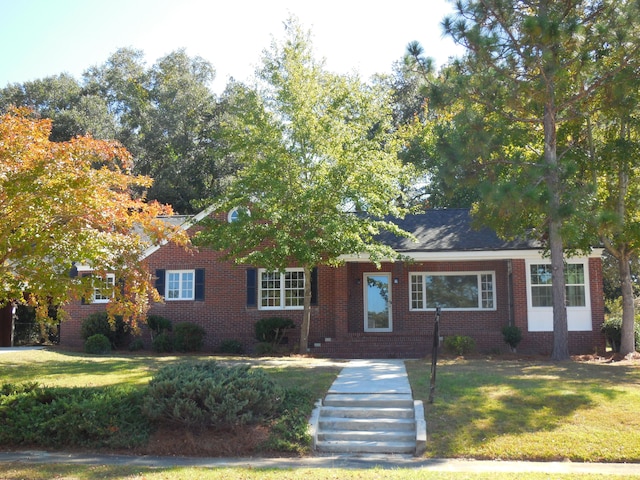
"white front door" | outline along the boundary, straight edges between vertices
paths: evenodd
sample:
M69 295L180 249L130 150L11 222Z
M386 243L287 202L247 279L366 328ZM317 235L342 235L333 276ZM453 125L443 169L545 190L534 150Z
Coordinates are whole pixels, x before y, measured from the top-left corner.
M391 289L390 274L382 273L366 273L364 276L365 331L372 332L378 331L383 332L388 332L392 331L391 299Z

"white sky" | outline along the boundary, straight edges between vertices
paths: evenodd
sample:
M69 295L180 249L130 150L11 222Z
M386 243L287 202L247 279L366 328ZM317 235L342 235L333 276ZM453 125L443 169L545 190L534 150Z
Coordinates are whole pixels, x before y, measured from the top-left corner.
M144 51L148 67L167 54L183 47L189 56L201 56L216 68L216 79L212 87L218 93L222 92L230 76L241 81L250 79L260 61L261 52L269 46L273 37L283 38L283 22L291 14L298 17L303 27L311 30L316 59L325 58L327 69L341 73L357 71L365 80L375 73L391 73L393 62L401 59L409 41L417 40L423 45L426 54L434 58L439 65L445 63L449 57L460 53L451 40L443 37L440 24L444 16L451 12L451 5L445 0L396 0L392 2L352 0L293 1L288 0L0 0L0 87L66 72L77 78L90 66L101 64L120 47L132 47Z

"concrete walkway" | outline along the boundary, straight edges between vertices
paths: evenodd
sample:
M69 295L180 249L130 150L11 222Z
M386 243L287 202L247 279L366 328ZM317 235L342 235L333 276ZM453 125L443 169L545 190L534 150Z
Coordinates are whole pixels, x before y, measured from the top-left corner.
M491 472L505 473L532 472L551 474L596 474L608 476L619 475L625 478L640 478L640 464L575 463L571 462L482 461L453 459L422 459L407 455L320 455L298 458L213 458L100 455L37 451L17 451L15 452L0 452L0 463L15 462L34 464L47 463L86 465L122 465L159 468L182 467L215 468L226 468L301 469L305 468L320 469L368 469L372 468L393 469L402 468L438 472L486 473Z
M328 394L412 394L404 362L400 360L352 360L345 366L329 389Z

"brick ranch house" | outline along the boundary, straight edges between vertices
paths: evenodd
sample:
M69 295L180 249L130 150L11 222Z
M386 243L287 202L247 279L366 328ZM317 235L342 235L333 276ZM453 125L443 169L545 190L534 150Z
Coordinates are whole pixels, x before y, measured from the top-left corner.
M461 209L433 210L397 221L400 227L414 234L418 242L385 235L381 238L409 260L383 263L379 269L359 255L346 256L342 267L319 267L312 274L313 293L309 347L311 355L350 358L404 358L425 356L431 351L436 306L441 306L440 336L465 335L474 338L479 352L508 351L501 332L502 326L510 324L520 327L524 336L517 350L522 353L551 354L552 344L551 272L549 259L543 256L538 245L530 241L503 241L491 229L472 229L470 211ZM254 337L254 323L261 318L276 316L292 318L298 327L302 321L303 272L293 267L282 274L265 271L258 266L237 265L221 259L221 254L204 248L194 255L172 244L149 249L144 260L156 277L156 286L166 302L152 305L149 313L163 316L176 323L186 321L197 323L206 329L205 351L215 351L222 341L234 339L242 343L245 352L251 352L257 341ZM567 303L570 354L584 354L604 350L605 342L600 330L604 315L600 250L595 250L588 256L567 259ZM91 303L69 305L70 318L61 325L61 346L81 348L80 325L88 315L104 308L107 298L97 298ZM290 344L298 341L299 330L289 335ZM151 344L147 332L142 332L146 348Z

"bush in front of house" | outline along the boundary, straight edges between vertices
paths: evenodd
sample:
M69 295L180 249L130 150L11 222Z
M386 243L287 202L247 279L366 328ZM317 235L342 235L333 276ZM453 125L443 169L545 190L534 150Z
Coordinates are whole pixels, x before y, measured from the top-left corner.
M458 355L463 355L474 352L476 347L475 340L468 336L455 335L445 337L444 344L446 350L451 353Z
M522 333L520 328L514 325L507 325L502 328L502 333L504 340L510 347L513 353L516 349L516 348L522 339Z
M274 415L283 398L284 392L264 371L245 365L230 367L224 366L212 361L189 361L162 367L151 380L144 399L143 412L151 420L155 422L181 425L193 428L211 427L220 428L231 428L242 425L257 423Z
M147 325L150 330L152 339L159 335L163 333L171 332L173 330L173 326L172 321L162 316L158 315L148 315L146 321Z
M219 353L232 354L243 354L243 346L238 340L230 339L222 342L218 348Z
M263 356L272 355L276 353L276 348L273 343L264 342L260 342L255 345L254 349L254 353L259 356Z
M144 343L142 339L140 338L135 338L129 345L129 350L133 352L134 351L139 351L144 349Z
M154 337L152 343L152 348L155 352L160 353L168 353L173 351L174 347L173 339L168 333L164 332Z
M276 345L281 342L287 329L291 329L295 327L294 323L291 319L276 317L270 317L268 318L260 319L255 324L255 333L257 341L264 343L269 343Z
M607 342L614 352L620 352L620 347L622 335L622 317L610 315L601 326L601 331L605 336ZM640 346L640 322L636 321L634 325L635 347L637 351Z
M81 337L85 340L94 335L101 334L108 338L113 348L119 348L126 344L129 334L129 327L123 320L122 316L115 316L113 325L109 320L106 312L97 312L90 315L83 321L81 327Z
M104 335L99 333L93 335L86 339L84 346L85 352L91 354L103 355L107 354L111 352L111 341Z
M82 388L41 387L34 383L26 384L5 384L0 387L0 445L11 446L21 446L30 445L53 449L74 448L130 448L146 444L150 434L150 422L141 414L143 395L141 388L116 386L96 388L92 387Z
M182 322L184 323L179 323L174 326L173 335L174 348L178 351L183 352L193 352L200 351L204 344L204 337L206 333L203 327L194 323L188 322Z

